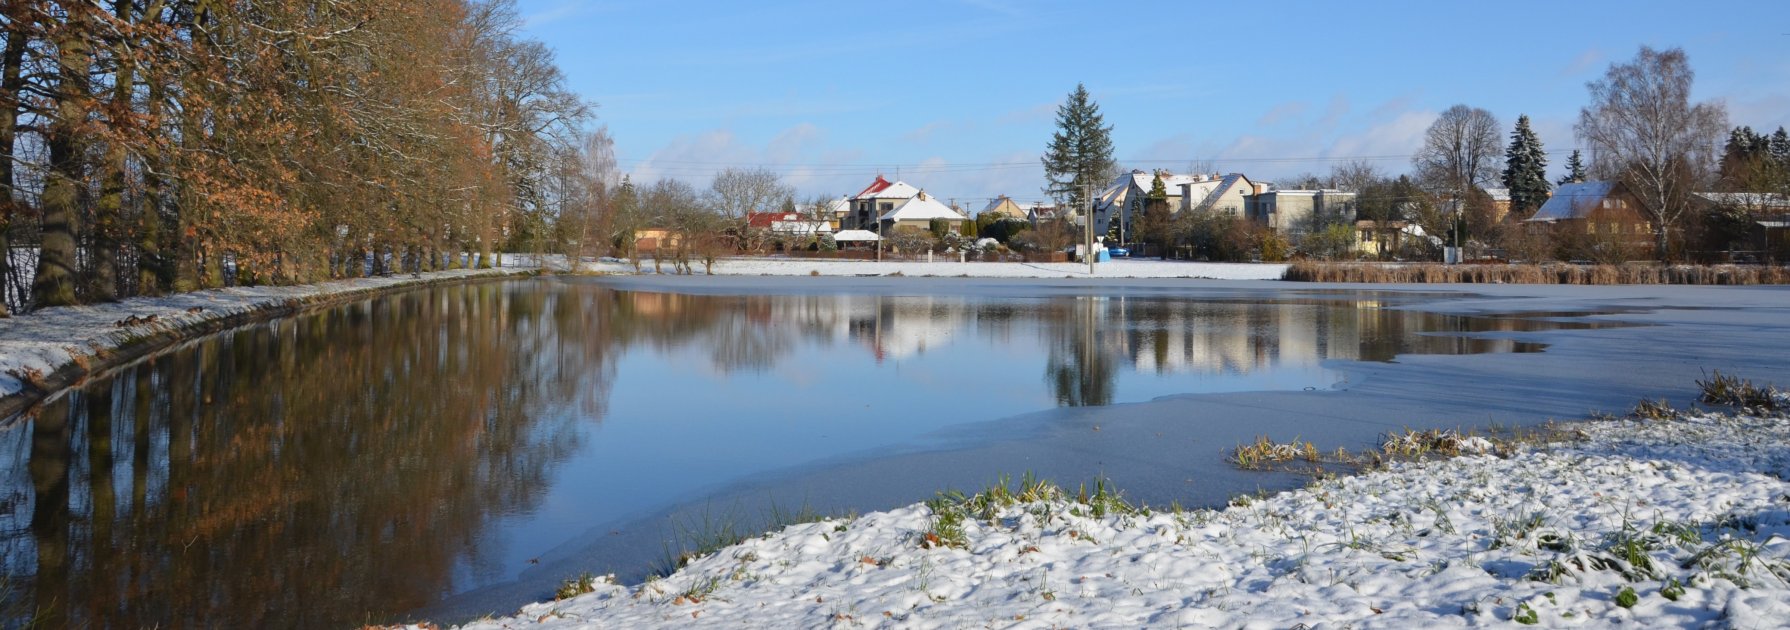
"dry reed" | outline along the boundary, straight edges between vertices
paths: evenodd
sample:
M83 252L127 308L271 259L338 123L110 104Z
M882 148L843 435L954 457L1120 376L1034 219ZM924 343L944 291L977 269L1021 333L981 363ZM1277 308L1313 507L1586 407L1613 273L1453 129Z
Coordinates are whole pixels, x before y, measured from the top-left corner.
M1629 284L1749 285L1770 284L1790 284L1790 267L1778 265L1664 265L1652 264L1586 265L1563 263L1529 264L1481 264L1447 265L1428 263L1367 263L1297 262L1290 266L1283 279L1290 281L1350 283L1453 283L1606 285Z

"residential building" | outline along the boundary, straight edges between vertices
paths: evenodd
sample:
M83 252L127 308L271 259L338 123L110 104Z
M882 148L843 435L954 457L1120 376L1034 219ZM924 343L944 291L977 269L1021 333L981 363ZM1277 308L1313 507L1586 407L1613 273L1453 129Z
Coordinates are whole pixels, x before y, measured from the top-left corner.
M1389 221L1382 223L1372 220L1359 220L1354 223L1357 234L1353 250L1361 254L1374 257L1385 257L1395 255L1404 249L1409 242L1425 240L1436 241L1431 237L1427 236L1422 228L1408 221L1400 220Z
M1266 191L1267 184L1253 182L1241 173L1232 173L1221 177L1215 173L1210 176L1196 175L1194 181L1180 183L1179 205L1171 206L1182 212L1191 210L1206 213L1218 213L1244 217L1249 197Z
M850 209L840 227L844 229L874 229L879 222L879 217L920 193L920 189L901 181L891 182L879 174L874 181L863 190L850 198Z
M1549 199L1525 223L1535 227L1586 235L1618 238L1639 245L1651 243L1653 228L1640 201L1619 182L1592 181L1561 185Z
M953 231L962 231L962 222L966 219L963 215L924 192L916 191L915 195L900 203L878 217L879 224L883 227L882 233L887 233L902 227L930 228L931 222L939 219L946 220Z
M1511 209L1511 196L1509 188L1486 188L1482 190L1491 198L1493 210L1492 222L1496 223L1504 221Z
M993 200L979 212L978 216L996 216L1006 219L1015 219L1024 220L1028 218L1026 209L1015 202L1006 195L1002 195Z
M1140 212L1158 174L1139 170L1134 170L1119 176L1099 192L1093 201L1094 209L1094 224L1097 232L1104 233L1117 217L1128 227L1136 221L1135 212ZM1182 208L1183 184L1206 181L1207 175L1185 175L1162 172L1161 176L1168 199L1168 208ZM1079 222L1084 219L1077 209L1071 209L1070 217Z
M1024 206L1026 219L1035 229L1042 222L1061 220L1065 218L1059 207L1042 202L1034 202Z
M811 236L834 231L831 221L824 219L815 219L798 212L774 212L770 213L748 213L748 227L765 230L773 234L789 236Z
M1692 194L1693 200L1705 209L1726 209L1744 213L1748 220L1748 229L1744 240L1728 244L1728 249L1755 252L1771 260L1783 261L1790 260L1790 196L1781 194L1733 192L1700 192Z
M1355 193L1331 189L1313 190L1267 190L1251 196L1246 200L1244 216L1256 224L1287 234L1303 234L1323 223L1355 224Z

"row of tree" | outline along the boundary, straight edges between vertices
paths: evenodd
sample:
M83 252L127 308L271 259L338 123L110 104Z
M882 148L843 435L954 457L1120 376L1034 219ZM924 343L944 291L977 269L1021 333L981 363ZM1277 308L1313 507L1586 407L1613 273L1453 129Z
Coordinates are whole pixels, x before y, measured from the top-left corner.
M1655 252L1662 260L1704 230L1709 206L1694 199L1692 192L1731 191L1790 193L1790 140L1781 129L1770 137L1743 127L1733 130L1725 147L1718 151L1728 118L1721 102L1692 102L1690 95L1694 74L1683 50L1642 47L1634 59L1612 65L1602 77L1587 84L1590 99L1573 128L1580 144L1590 149L1590 164L1576 148L1566 164L1568 172L1558 183L1598 180L1620 182L1639 199L1654 229ZM1546 176L1548 154L1526 115L1518 118L1507 143L1500 138L1502 125L1490 111L1462 104L1445 110L1427 130L1407 177L1388 178L1364 160L1340 164L1326 177L1303 175L1282 183L1291 188L1331 187L1358 194L1359 217L1383 222L1400 221L1420 225L1428 234L1463 243L1530 239L1512 225L1530 217L1550 196L1554 186ZM1078 85L1058 110L1057 129L1042 159L1049 184L1045 191L1072 208L1086 208L1088 188L1103 185L1115 170L1110 131L1084 87ZM1165 212L1152 213L1149 206L1166 198L1153 190L1138 223L1144 237L1185 245L1202 237L1191 231L1198 221L1183 221L1175 228ZM1509 213L1497 213L1483 190L1500 186L1509 190ZM1301 226L1304 234L1326 231L1331 225Z
M520 37L513 0L314 1L180 0L7 0L1 13L4 53L0 57L0 253L4 306L19 310L243 283L288 283L393 270L498 264L492 252L507 239L541 234L580 193L575 176L579 134L591 108L568 90L546 46Z

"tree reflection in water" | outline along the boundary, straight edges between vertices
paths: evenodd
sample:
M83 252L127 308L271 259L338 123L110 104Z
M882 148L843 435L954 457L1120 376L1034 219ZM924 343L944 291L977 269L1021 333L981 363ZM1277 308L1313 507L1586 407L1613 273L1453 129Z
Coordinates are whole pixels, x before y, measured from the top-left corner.
M243 625L318 627L376 619L429 602L446 587L460 564L477 572L493 551L480 544L481 528L495 516L533 508L552 467L579 447L571 413L544 413L579 388L604 387L613 364L586 333L596 322L583 316L588 296L482 285L402 294L229 334L147 361L46 405L27 426L0 432L7 465L0 548L11 583L4 610L13 615L38 610L46 627ZM28 486L15 473L28 458Z
M624 356L695 350L715 375L771 374L800 362L854 366L859 375L954 343L974 348L951 359L1027 380L1039 373L1021 357L1046 357L1040 400L1070 406L1110 404L1126 378L1153 374L1220 375L1337 359L1388 360L1399 354L1528 351L1538 345L1421 332L1529 330L1561 324L1412 313L1370 302L1205 300L1111 297L992 299L958 296L707 296L617 291L586 282L545 279L417 290L216 336L98 379L0 430L0 560L7 576L0 611L13 626L37 610L46 626L328 626L383 620L438 600L466 582L484 583L513 574L494 529L540 509L556 468L582 451L581 423L603 421ZM813 408L838 408L868 387L904 387L896 378L771 397L809 400ZM714 416L741 422L791 411L754 412L714 399ZM657 395L689 386L670 382Z

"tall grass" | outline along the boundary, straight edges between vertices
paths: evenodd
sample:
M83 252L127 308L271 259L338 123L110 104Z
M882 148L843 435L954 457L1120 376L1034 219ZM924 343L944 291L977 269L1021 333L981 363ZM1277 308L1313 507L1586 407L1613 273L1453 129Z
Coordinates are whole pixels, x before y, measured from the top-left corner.
M1455 283L1600 285L1635 284L1735 285L1790 284L1790 267L1778 265L1760 266L1721 265L1664 265L1635 263L1619 265L1584 265L1564 263L1525 264L1482 264L1448 265L1429 263L1361 263L1304 261L1292 264L1282 278L1289 281L1355 283Z

